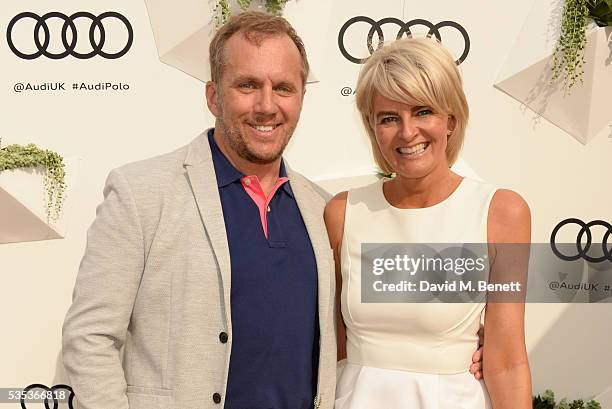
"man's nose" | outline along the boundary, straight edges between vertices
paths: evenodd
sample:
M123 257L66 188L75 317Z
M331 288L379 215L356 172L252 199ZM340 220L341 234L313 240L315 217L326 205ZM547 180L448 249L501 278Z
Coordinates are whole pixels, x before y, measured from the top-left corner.
M265 114L275 114L278 109L275 99L274 91L271 86L266 85L259 90L257 99L254 108L256 113Z

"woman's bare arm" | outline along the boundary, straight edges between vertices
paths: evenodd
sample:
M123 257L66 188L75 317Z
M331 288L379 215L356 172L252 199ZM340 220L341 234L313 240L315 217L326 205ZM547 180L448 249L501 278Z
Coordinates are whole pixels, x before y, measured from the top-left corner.
M524 317L525 307L520 296L515 295L513 299L504 299L496 296L488 297L485 316L485 336L483 354L483 368L484 378L494 409L532 409L531 378L524 336ZM531 219L529 207L520 195L508 190L500 190L495 193L490 207L488 221L488 240L494 251L494 260L491 270L490 282L502 282L510 279L521 282L524 290L528 265L531 228Z

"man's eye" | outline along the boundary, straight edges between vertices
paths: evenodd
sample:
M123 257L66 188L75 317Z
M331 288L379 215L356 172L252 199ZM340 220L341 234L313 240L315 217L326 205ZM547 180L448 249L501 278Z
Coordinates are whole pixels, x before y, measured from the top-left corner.
M240 85L239 83L239 88L244 89L255 89L255 85L252 83L241 83Z
M279 86L275 88L277 92L278 92L285 94L290 93L294 90L291 87L287 86Z

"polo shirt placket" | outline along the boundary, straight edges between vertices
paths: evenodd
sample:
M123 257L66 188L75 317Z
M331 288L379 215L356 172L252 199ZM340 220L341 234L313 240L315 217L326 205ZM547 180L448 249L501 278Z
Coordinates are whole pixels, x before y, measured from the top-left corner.
M315 394L319 347L317 273L314 252L282 162L278 179L272 192L266 197L256 176L243 174L232 166L216 144L211 130L208 135L223 212L231 260L232 347L225 405L226 409L306 409L312 407Z

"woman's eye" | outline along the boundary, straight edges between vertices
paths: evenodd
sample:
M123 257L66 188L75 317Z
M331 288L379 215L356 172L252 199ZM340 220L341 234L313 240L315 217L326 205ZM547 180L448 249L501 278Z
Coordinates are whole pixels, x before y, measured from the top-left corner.
M423 116L432 114L434 112L430 109L422 109L417 112L417 116Z
M383 117L380 122L382 124L388 124L399 121L398 120L398 118L393 116L388 116L390 117Z

